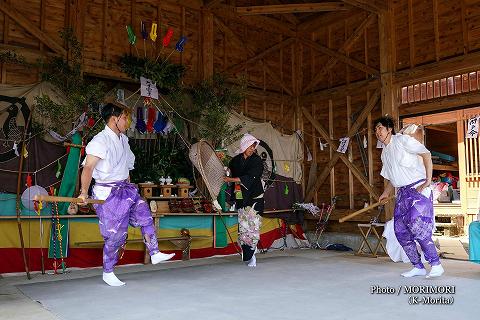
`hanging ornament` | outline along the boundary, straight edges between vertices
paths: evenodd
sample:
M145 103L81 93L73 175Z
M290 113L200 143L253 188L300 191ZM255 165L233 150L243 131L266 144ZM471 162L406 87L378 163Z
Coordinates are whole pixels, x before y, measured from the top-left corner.
M155 121L156 114L156 110L154 108L150 107L148 109L148 115L147 120L146 129L148 133L153 133L154 130L153 125Z
M128 40L131 45L135 45L137 39L132 27L129 25L127 26L126 27L128 36Z
M132 116L131 112L128 112L127 117L127 122L126 127L127 131L131 126L132 122Z
M41 213L41 209L43 205L42 202L37 201L33 201L34 207L34 211L38 214L36 215L40 215Z
M285 163L284 166L284 171L288 173L290 171L290 167L288 163Z
M137 110L137 117L136 128L139 133L144 134L146 130L146 125L144 119L144 114L143 109L142 107L138 107Z
M140 25L141 32L140 30L143 40L146 40L148 38L148 34L146 29L146 25L144 21L141 21L141 27Z
M90 117L89 118L87 122L87 126L90 128L92 128L95 124L95 120L92 116Z
M28 157L28 152L25 144L23 144L22 151L23 157L26 158Z
M150 39L154 42L156 42L157 34L157 23L152 23L150 34Z
M143 101L144 106L151 106L152 102L152 98L150 97L144 97L144 103Z
M183 52L184 50L184 46L187 41L187 37L186 36L182 36L178 41L176 44L176 50L179 52Z
M146 39L148 38L148 34L146 29L146 25L144 21L141 21L141 25L140 29L141 35L143 39L144 55L145 58L146 56Z
M167 32L162 41L162 45L163 47L167 47L171 41L173 34L174 30L172 28L168 28Z
M287 183L285 183L284 194L284 195L288 195L289 193L289 188Z
M19 155L18 149L18 145L15 141L14 143L13 146L12 150L13 149L16 156L18 157Z
M55 175L57 179L61 176L61 171L62 167L60 162L61 161L57 160L57 170Z
M155 122L153 126L155 130L155 132L160 133L163 131L167 124L167 118L161 113L163 112L158 112L157 120Z
M85 153L85 144L86 146L84 139L82 139L82 143L81 154L80 152L81 157L83 157Z
M28 174L26 178L26 185L28 188L32 186L32 178L30 174Z

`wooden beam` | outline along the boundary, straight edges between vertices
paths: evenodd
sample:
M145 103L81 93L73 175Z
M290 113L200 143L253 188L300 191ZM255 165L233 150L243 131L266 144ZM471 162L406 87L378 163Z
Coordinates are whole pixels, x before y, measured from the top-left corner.
M469 47L468 36L467 20L466 15L466 7L465 0L460 0L461 8L461 18L462 26L463 46L463 53L465 54L469 52L470 51Z
M13 20L19 25L36 38L54 51L63 56L66 56L67 53L65 49L47 34L41 30L26 17L21 14L13 7L8 4L4 1L0 1L0 11L4 12L5 15L9 17Z
M102 34L102 61L108 61L109 59L109 36L108 38L109 30L109 22L110 20L108 14L109 16L109 5L108 0L103 0L103 13Z
M203 69L202 71L203 79L208 79L213 75L214 67L214 53L213 51L214 47L213 14L208 11L202 11L202 62Z
M309 191L306 197L306 201L311 201L315 192L321 185L328 175L330 170L340 158L359 181L377 201L380 195L376 191L368 182L364 175L348 158L345 154L336 151L334 155L318 178L313 189ZM337 149L338 145L336 141L330 139L329 134L317 120L313 118L309 111L303 106L303 114L320 134L329 144L332 148ZM365 108L353 126L348 131L348 137L351 137L355 134L377 102L369 105L371 109ZM379 96L379 92L377 90L377 100ZM364 111L368 109L368 113Z
M144 2L150 3L153 7L157 6L160 3L165 2L171 4L176 5L180 7L185 7L191 9L197 10L201 10L205 5L203 0L161 0L163 1L155 0L140 0L139 3Z
M369 100L348 132L346 136L351 137L357 132L370 113L376 105L380 97L380 91L378 88ZM305 200L307 202L311 201L311 200L318 189L323 183L330 173L330 171L341 157L343 155L349 163L348 159L342 154L335 151L328 164L318 176L314 186L306 195ZM311 116L306 108L303 108L303 113L311 122L317 130L329 143L331 147L337 145L329 136L320 124ZM350 166L346 163L355 175L373 196L377 201L379 197L377 193L366 180L364 176L354 165Z
M464 94L460 94L437 98L409 104L403 104L399 111L399 116L404 117L414 115L418 115L427 113L444 111L466 107L480 104L480 92L476 91L474 91Z
M293 103L294 102L291 96L288 96L281 93L281 92L265 90L259 89L261 88L248 87L246 91L247 96L249 96L257 98L261 100L267 100L271 102L279 104L283 102Z
M414 15L413 10L413 0L408 0L408 25L409 45L409 52L410 68L414 68L415 66L415 44L414 37L415 35L413 27L413 19ZM393 24L390 22L388 22L388 24Z
M437 63L440 59L440 47L439 26L439 22L438 5L438 1L440 0L433 0L433 15L434 31L435 51L435 55Z
M296 37L296 26L272 18L261 16L240 16L234 11L235 7L231 6L223 5L218 5L217 7L210 9L215 15L241 23L259 29L265 30L271 33L276 33L285 35L291 37Z
M41 50L33 49L26 48L12 45L0 44L0 51L10 51L14 52L23 57L24 57L26 62L32 64L36 63L39 60L49 57L59 56L57 54L48 52L42 52Z
M441 61L419 66L411 70L405 70L399 71L394 74L394 83L402 87L411 84L420 83L460 74L480 70L480 52L475 52Z
M271 53L276 51L284 47L289 45L295 41L295 39L293 38L288 38L284 40L261 52L250 58L246 61L235 65L230 67L224 72L228 73L235 73L243 69L246 65L260 60Z
M383 1L367 0L340 0L343 2L355 7L357 7L370 12L378 14L379 13L383 10L386 10L386 7Z
M83 72L88 75L101 78L108 79L125 82L134 83L138 83L133 80L120 70L120 68L117 64L113 64L109 62L105 62L98 60L88 59L84 58Z
M326 28L330 25L337 23L340 21L350 18L354 18L358 15L362 15L365 13L355 9L349 9L351 10L336 12L330 12L319 15L316 15L312 18L301 23L297 25L298 32L305 32L303 33L314 32Z
M379 43L380 53L381 89L381 101L382 107L381 109L382 115L389 114L395 121L397 129L398 127L398 107L399 103L398 98L399 94L398 86L395 86L393 82L393 74L395 70L395 42L394 38L395 30L394 24L395 18L393 11L393 0L387 0L388 9L382 12L378 16ZM393 217L393 210L394 208L392 203L385 204L385 215L387 220ZM384 186L386 186L386 182L384 180Z
M281 16L292 24L296 26L296 25L300 23L300 20L294 15L296 14L290 13L286 13ZM279 0L271 0L269 1L273 4L281 4L283 3Z
M444 132L452 133L456 135L457 133L457 125L454 121L454 123L442 124L429 126L425 126L426 129L431 130L437 131Z
M347 95L352 95L357 93L364 92L370 90L374 90L381 87L381 83L379 79L369 79L367 80L357 81L352 83L331 88L318 91L302 96L302 103L307 104L311 103L315 101L327 99L333 99Z
M376 14L370 14L355 30L344 43L342 47L340 48L339 52L343 53L349 50L353 45L363 34L365 29L372 23L376 20ZM323 77L323 75L327 73L330 69L334 67L339 59L331 57L327 62L324 68L322 68L315 78L309 85L304 88L303 93L304 94L317 85Z
M253 15L274 14L297 13L314 12L337 11L343 10L347 10L351 7L344 3L336 2L323 2L319 3L304 3L290 4L268 5L256 6L236 7L235 11L240 15Z
M348 57L342 53L333 50L320 44L307 39L301 38L301 41L312 48L317 50L324 54L337 59L357 69L373 75L379 78L380 72L374 68L367 65L359 61L352 58Z
M231 30L220 18L215 17L214 20L221 32L223 32L228 38L237 43L240 47L245 49L250 56L255 56L255 52L251 46L243 39L238 35ZM264 65L265 71L269 76L272 81L282 88L287 93L292 96L293 94L292 92L275 73L271 69L267 64L262 61L263 65Z
M279 79L279 75L274 73L268 65L262 60L262 63L264 67L266 72L269 76L269 79L282 88L288 95L293 96L294 94L284 83L284 82Z
M220 4L223 0L205 0L204 2L204 6L207 8L212 8Z

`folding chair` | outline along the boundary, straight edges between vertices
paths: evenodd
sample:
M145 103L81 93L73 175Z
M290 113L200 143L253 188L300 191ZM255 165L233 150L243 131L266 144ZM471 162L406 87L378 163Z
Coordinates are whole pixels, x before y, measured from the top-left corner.
M359 248L356 253L356 255L366 255L374 257L378 257L378 252L381 247L385 255L387 253L386 248L382 240L383 240L381 233L377 232L377 228L383 228L385 225L385 223L379 223L378 219L380 215L384 210L384 206L382 205L378 207L379 214L371 219L370 223L364 224L359 224L357 225L359 229L362 236L362 242ZM374 249L373 246L370 242L369 236L373 235L375 240L377 240L377 242ZM369 248L369 253L365 253L364 250L365 246Z

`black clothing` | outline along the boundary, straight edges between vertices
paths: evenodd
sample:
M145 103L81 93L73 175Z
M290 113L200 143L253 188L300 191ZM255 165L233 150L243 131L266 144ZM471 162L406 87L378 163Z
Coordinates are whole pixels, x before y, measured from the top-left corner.
M244 157L241 153L230 160L229 167L231 171L231 176L240 178L241 182L241 188L243 199L235 199L234 188L235 184L231 185L230 193L232 197L231 200L236 203L236 208L242 208L253 205L255 202L259 203L255 207L255 211L263 211L263 198L258 199L254 199L264 193L263 187L261 179L264 168L262 159L255 153L246 159Z

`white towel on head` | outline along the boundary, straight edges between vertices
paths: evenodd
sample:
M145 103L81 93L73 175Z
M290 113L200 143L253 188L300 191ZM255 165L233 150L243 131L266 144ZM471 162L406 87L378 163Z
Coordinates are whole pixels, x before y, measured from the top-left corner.
M241 138L240 143L240 147L241 148L237 149L236 154L238 154L242 153L249 147L253 144L256 143L257 146L261 142L252 135L247 133Z

